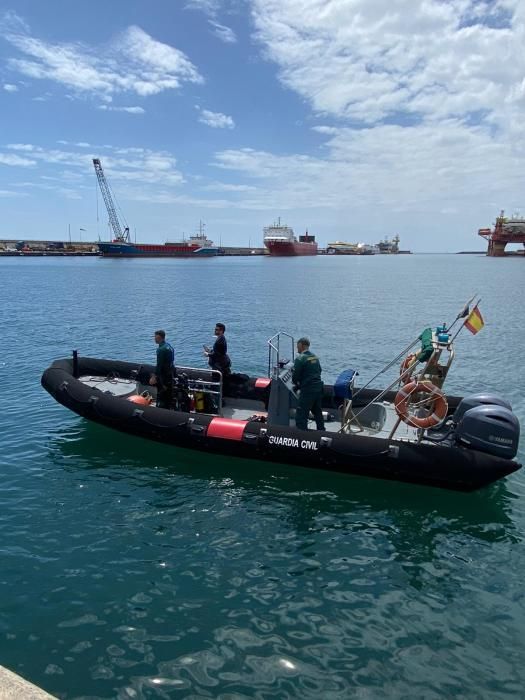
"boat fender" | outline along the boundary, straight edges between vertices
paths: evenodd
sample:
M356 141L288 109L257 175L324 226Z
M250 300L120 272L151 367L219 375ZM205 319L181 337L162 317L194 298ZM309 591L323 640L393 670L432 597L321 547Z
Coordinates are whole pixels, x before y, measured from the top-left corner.
M426 381L412 381L397 392L394 402L395 409L397 414L407 425L418 428L425 429L438 425L446 418L448 411L448 403L445 396L440 389L430 382ZM410 401L412 394L422 393L429 394L429 397L432 401L432 413L425 417L420 417L412 415L409 411Z
M152 403L153 397L148 392L144 392L140 395L134 395L127 398L128 401L134 403L138 405L143 405L148 406Z
M260 389L264 389L268 387L271 383L271 379L269 378L257 378L255 381L255 388Z
M247 425L247 421L243 420L238 420L220 417L215 417L209 422L207 433L207 437L210 437L238 441L242 441L244 431Z

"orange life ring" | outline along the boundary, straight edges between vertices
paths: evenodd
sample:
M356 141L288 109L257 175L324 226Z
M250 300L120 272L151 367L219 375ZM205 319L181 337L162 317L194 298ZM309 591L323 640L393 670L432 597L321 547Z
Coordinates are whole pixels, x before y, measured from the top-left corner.
M400 381L404 384L410 383L411 379L410 374L404 374L409 367L416 364L417 355L415 353L411 353L405 357L400 366Z
M397 414L404 422L413 427L425 429L438 425L446 418L448 411L448 403L445 396L438 387L428 381L411 381L397 392L394 402L395 409ZM423 393L430 394L433 402L432 409L432 413L426 417L418 417L414 416L409 413L409 405L411 396L416 393Z

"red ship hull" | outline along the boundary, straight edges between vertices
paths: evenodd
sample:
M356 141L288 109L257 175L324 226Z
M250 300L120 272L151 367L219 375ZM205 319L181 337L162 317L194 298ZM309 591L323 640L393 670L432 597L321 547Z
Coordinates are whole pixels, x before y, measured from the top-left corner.
M265 241L265 244L271 256L294 256L317 255L318 251L317 243L313 242L271 241Z

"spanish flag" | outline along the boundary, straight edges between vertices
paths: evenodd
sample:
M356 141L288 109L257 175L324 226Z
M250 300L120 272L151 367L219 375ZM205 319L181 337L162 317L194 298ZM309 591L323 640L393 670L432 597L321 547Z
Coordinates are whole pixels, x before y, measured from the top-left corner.
M484 321L482 316L479 310L477 304L470 313L464 323L464 325L472 334L476 334L482 329L484 325Z

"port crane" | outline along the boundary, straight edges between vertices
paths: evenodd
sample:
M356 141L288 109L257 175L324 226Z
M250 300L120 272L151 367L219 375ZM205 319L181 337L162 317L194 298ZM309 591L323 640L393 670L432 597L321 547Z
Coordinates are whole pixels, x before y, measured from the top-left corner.
M113 202L113 198L99 158L93 158L93 163L98 182L109 217L109 221L114 234L114 240L118 242L130 242L129 226L122 228Z

